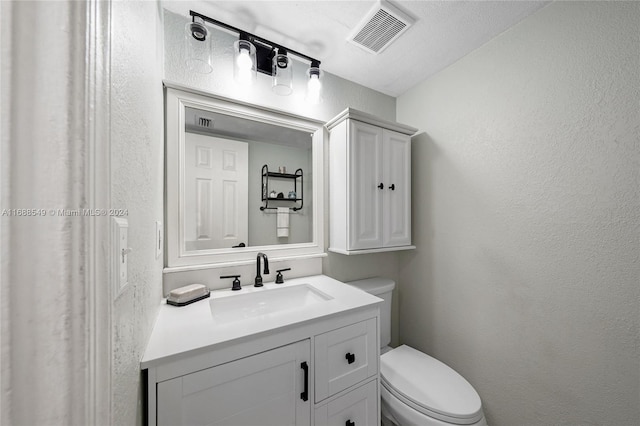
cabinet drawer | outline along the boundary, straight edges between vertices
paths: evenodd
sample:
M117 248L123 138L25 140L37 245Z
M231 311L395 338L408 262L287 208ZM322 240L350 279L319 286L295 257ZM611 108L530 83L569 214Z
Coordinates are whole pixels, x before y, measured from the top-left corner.
M328 425L345 426L367 426L379 424L378 413L378 400L377 381L374 380L320 407L315 410L315 425L320 426Z
M315 337L315 401L318 402L359 382L378 373L378 335L376 317L368 320L331 331Z

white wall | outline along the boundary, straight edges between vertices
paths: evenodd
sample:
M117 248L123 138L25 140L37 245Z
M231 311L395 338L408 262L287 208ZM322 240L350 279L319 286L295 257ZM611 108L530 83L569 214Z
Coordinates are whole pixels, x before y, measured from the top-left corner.
M639 195L640 145L639 87L640 83L640 4L633 2L555 2L398 98L397 119L423 131L413 142L413 231L417 252L402 254L400 294L401 339L453 366L475 386L481 397L491 426L534 425L633 425L640 419L639 282L640 278Z
M133 425L142 421L141 388L139 363L151 332L162 295L162 276L163 258L155 259L155 221L163 221L163 156L164 148L163 131L164 127L162 77L162 43L161 10L156 2L112 2L111 52L111 198L112 208L128 209L128 243L133 250L128 259L128 285L112 304L112 425Z

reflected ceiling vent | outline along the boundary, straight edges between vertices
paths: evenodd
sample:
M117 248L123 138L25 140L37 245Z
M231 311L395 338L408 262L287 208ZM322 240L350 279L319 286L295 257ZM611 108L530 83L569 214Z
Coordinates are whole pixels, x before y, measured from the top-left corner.
M206 117L195 113L194 118L195 124L196 126L209 129L209 128L213 128L213 124L214 120L212 118Z
M348 41L354 44L372 54L379 54L411 26L414 22L414 20L391 4L383 0L375 5L370 11L365 18L351 34Z

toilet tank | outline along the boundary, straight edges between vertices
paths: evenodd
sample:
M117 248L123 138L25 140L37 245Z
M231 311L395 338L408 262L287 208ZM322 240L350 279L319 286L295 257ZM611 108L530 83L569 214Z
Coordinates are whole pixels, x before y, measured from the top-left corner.
M348 282L346 284L356 287L366 292L383 299L384 301L380 307L380 347L382 348L390 344L391 338L391 313L392 291L395 287L395 282L387 278L378 277L372 278Z

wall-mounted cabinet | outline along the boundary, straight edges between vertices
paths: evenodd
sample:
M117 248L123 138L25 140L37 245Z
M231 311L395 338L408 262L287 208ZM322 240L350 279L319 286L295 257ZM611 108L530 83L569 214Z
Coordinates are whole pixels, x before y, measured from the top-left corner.
M329 251L345 254L359 254L416 248L411 243L411 137L418 129L379 119L368 114L349 108L327 124L330 134L330 242Z

